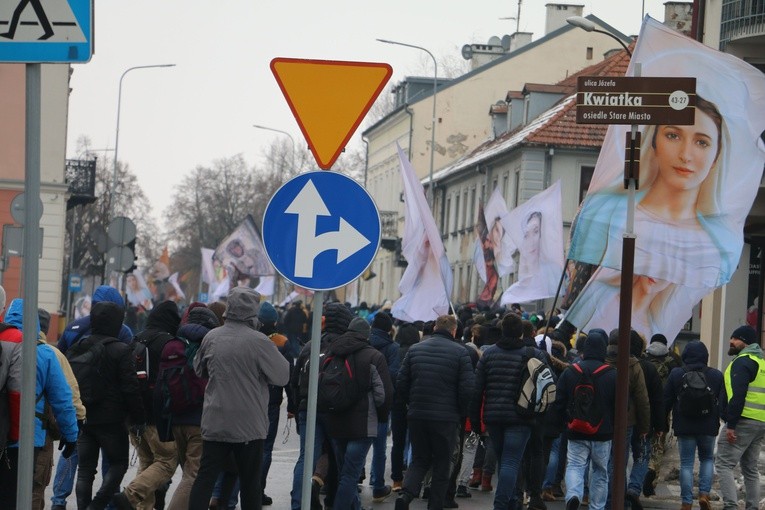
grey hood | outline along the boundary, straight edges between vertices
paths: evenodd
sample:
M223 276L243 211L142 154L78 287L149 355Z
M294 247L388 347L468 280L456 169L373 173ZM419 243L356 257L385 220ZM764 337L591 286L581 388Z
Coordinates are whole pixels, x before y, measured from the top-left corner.
M652 342L646 349L646 353L652 356L657 357L665 356L670 352L667 346L659 342Z
M256 325L258 322L257 317L260 307L260 294L254 290L246 287L235 287L229 291L226 308L224 315L226 321L234 321L247 322Z

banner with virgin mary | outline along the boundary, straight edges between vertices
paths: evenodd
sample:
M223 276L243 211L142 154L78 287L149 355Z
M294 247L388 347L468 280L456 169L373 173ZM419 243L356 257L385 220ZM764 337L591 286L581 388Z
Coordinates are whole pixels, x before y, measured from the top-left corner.
M627 74L634 77L636 64L642 64L641 76L697 78L695 124L686 126L640 126L642 137L639 186L635 204L635 227L636 241L633 289L633 328L648 338L659 332L673 340L692 313L693 307L708 293L727 283L738 265L743 245L743 226L759 188L765 160L765 146L762 137L765 126L765 75L741 59L710 48L646 16ZM603 328L607 331L617 327L622 244L627 214L627 191L623 188L624 142L628 126L609 126L586 198L572 226L569 260L578 261L563 306L568 308L565 320L579 329Z

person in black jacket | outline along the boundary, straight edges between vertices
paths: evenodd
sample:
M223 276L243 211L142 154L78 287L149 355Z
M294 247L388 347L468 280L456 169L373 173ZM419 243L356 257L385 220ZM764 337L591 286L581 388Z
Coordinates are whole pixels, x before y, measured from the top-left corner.
M556 400L552 411L568 424L567 465L565 477L567 510L578 510L584 491L585 472L590 464L589 493L589 505L591 510L603 510L609 491L609 479L608 464L611 454L614 426L616 371L605 364L608 336L602 329L594 329L589 332L581 353L583 360L565 369L557 383ZM571 427L569 405L574 399L575 389L584 377L582 372L589 374L593 382L594 394L602 413L602 419L597 430L590 434L576 431Z
M397 492L401 490L403 479L404 454L407 432L406 405L395 398L391 411L391 436L392 441L391 454L391 478L393 482L392 489ZM413 324L407 323L399 325L395 341L400 347L398 352L399 360L399 367L402 363L410 347L420 341L420 332Z
M93 305L91 312L91 334L87 341L92 344L100 343L104 345L100 371L103 396L99 401L86 406L86 418L78 442L79 465L76 487L77 508L104 509L118 489L129 464L128 422L138 431L145 427L146 420L133 358L130 347L116 339L120 331L124 317L124 309L114 303L105 301ZM100 450L102 450L110 466L97 493L93 496L92 491Z
M410 502L419 494L422 482L428 468L432 467L432 478L429 505L432 510L443 509L449 480L451 459L457 437L460 420L464 419L473 390L474 377L469 355L464 346L454 341L454 336L457 330L457 321L453 316L443 315L436 318L433 335L410 348L399 371L396 387L396 397L408 404L409 431L412 448L412 462L406 473L401 492L396 501L395 510L408 510Z
M719 395L723 387L723 375L719 370L707 366L709 354L706 346L701 341L691 341L686 346L682 354L683 367L677 367L673 369L664 388L663 399L666 414L672 413L674 434L677 438L680 456L680 481L682 510L690 510L693 502L693 472L695 451L698 447L699 469L699 504L702 510L710 510L709 496L714 472L714 456L715 440L719 432L720 418L718 406L714 406L711 412L703 417L688 417L681 412L678 397L681 391L684 376L687 371L702 371L708 386L714 395Z
M639 498L644 486L644 482L648 471L654 437L664 434L667 428L664 409L662 380L654 364L644 357L645 344L643 338L633 329L630 335L630 354L638 359L643 373L648 394L650 410L650 421L651 427L647 436L644 437L634 433L631 439L632 444L633 464L629 477L626 496L631 505L632 510L638 510L642 507Z
M331 412L323 413L321 418L325 424L326 432L331 438L339 473L338 485L333 504L333 508L360 508L360 503L357 486L368 453L373 441L378 435L379 423L387 422L393 395L393 388L386 359L380 352L369 344L369 324L359 316L350 322L347 332L332 342L327 349L326 356L343 356L355 372L356 381L368 388L366 395L348 410L341 412ZM373 495L377 501L381 501L391 493L389 485L384 495L380 494Z
M517 498L515 487L525 449L535 422L534 418L518 414L517 403L521 388L523 371L527 361L532 356L544 361L543 354L534 348L526 346L523 337L523 324L521 318L514 313L508 313L503 318L501 324L502 336L496 344L485 351L476 368L476 379L470 411L471 423L481 423L481 409L483 405L483 418L498 460L499 473L494 502L494 510L516 508Z

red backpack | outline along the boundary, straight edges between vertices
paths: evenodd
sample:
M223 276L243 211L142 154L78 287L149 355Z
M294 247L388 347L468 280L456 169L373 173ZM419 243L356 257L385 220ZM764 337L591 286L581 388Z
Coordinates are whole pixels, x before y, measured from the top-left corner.
M162 353L158 368L158 374L155 387L155 396L161 403L162 410L161 415L166 416L186 414L200 408L203 402L207 380L197 376L193 368L193 360L199 345L193 344L182 338L174 338L166 343Z

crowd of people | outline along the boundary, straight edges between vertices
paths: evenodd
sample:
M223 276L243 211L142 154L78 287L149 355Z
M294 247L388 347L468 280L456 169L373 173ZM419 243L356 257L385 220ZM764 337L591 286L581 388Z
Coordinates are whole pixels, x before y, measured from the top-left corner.
M691 510L694 497L694 460L700 460L696 496L701 510L709 510L713 473L717 472L725 510L738 507L734 468L741 464L748 509L759 507L759 454L765 430L765 362L757 333L750 325L738 327L731 335L729 354L734 357L723 373L710 365L707 347L698 340L688 342L679 356L662 334L646 340L632 330L629 346L618 346L618 332L596 329L567 338L555 326L560 317L526 312L519 306L481 310L468 306L430 322L400 323L390 315L390 301L377 308L332 302L322 305L317 423L314 444L306 444L312 316L301 301L279 310L249 287L232 288L224 303L192 303L181 310L173 300L154 303L141 332L125 326L125 300L117 289L103 285L94 292L90 314L69 323L55 347L46 341L50 314L39 309L35 435L34 508L44 508L44 490L53 481L52 509L63 510L73 492L77 509L234 509L238 493L243 510L275 504L265 491L285 396L288 420L296 419L301 448L294 469L290 506L297 510L308 497L312 509L361 509L359 486L368 476L374 503L396 495L395 510L407 510L414 498L426 498L430 509L456 508L473 490L494 491L494 510L546 510L546 502L564 500L568 510L587 504L593 510L611 508L611 480L616 469L625 469L626 493L619 496L634 510L642 509L641 498L654 496L671 430L679 448L682 510ZM5 310L5 293L0 286L0 308L5 314L0 327L0 376L6 396L0 398L0 432L5 460L0 463L0 508L16 508L23 300L15 299ZM619 347L630 349L627 448L633 459L630 469L614 466L615 365ZM137 477L125 481L132 443L140 462ZM183 475L166 503L164 498L179 466ZM311 472L311 494L302 494L304 470ZM54 442L61 452L53 474ZM313 465L306 466L306 448L313 450ZM102 484L93 487L100 460Z

